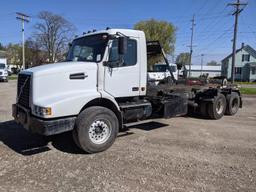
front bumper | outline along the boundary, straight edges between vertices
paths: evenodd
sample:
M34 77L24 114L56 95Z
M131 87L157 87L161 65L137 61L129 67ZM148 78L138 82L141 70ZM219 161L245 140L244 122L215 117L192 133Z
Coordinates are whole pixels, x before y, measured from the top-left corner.
M17 104L13 104L12 107L12 115L17 123L22 124L24 128L33 133L37 133L37 134L49 136L49 135L53 135L72 130L74 128L75 122L76 117L69 117L54 119L41 119L37 117L31 115L31 111Z
M6 80L7 78L7 76L0 76L0 80Z

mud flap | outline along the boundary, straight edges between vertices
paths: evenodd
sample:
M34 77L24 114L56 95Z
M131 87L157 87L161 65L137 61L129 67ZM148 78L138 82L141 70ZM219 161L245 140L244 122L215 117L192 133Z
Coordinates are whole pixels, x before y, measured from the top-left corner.
M188 99L186 97L182 96L173 95L167 99L161 102L164 106L164 110L163 112L164 118L170 118L170 117L186 115L188 110Z

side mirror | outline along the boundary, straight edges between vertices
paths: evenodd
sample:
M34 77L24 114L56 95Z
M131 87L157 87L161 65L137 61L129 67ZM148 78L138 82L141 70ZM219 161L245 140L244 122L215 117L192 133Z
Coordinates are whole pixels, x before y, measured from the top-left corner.
M71 42L69 44L68 42L69 49L72 45L72 43Z
M121 37L118 38L118 52L120 55L124 55L127 51L127 42L128 38L126 37L121 36Z

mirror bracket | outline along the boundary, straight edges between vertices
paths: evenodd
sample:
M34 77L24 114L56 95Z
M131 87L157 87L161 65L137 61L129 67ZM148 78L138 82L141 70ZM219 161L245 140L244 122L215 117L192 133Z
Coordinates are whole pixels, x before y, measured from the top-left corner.
M118 51L119 55L123 55L126 54L127 50L127 44L128 38L125 36L120 36L118 39Z

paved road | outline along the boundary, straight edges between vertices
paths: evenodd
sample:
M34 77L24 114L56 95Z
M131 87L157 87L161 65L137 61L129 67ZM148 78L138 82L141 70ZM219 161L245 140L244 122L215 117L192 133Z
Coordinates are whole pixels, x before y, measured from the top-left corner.
M245 98L244 107L236 116L227 116L218 121L187 117L182 117L159 121L133 127L127 134L120 134L113 146L105 152L91 155L85 154L75 146L69 133L47 138L30 134L12 121L10 104L15 101L15 93L16 85L14 80L7 84L0 83L0 191L69 191L153 191L254 191L256 186L256 98Z

